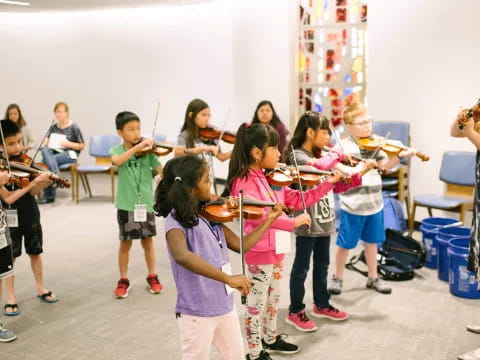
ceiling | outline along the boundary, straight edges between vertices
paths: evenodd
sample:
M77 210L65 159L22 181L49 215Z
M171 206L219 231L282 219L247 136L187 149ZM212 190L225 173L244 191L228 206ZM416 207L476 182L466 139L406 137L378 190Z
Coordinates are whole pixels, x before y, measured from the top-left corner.
M32 5L28 6L20 6L0 4L0 13L5 12L35 12L58 11L69 11L120 8L142 7L162 5L166 5L170 6L175 5L183 5L208 2L213 0L18 0L28 2Z

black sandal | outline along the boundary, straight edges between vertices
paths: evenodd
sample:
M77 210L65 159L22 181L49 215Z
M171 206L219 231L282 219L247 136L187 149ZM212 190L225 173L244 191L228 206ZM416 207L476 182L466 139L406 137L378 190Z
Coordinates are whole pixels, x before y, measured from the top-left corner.
M5 304L4 309L4 315L7 316L15 316L19 314L20 312L17 304ZM7 308L8 310L9 308L13 310L14 309L18 309L15 311L7 312Z

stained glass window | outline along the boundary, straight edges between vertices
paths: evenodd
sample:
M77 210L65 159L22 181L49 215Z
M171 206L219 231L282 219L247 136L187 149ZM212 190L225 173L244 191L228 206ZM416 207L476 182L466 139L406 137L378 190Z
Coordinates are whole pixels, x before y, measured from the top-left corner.
M313 110L321 112L332 120L335 126L341 122L341 113L343 108L353 102L359 102L366 103L367 43L367 0L299 0L300 12L299 69L299 102L300 112Z

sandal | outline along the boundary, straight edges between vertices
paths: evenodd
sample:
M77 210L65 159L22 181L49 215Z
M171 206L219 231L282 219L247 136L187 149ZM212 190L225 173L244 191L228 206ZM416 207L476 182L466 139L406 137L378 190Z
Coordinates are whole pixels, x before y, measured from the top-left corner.
M17 304L5 304L4 309L4 310L3 314L6 316L14 316L19 315L20 312ZM8 308L12 309L12 311L11 312L7 312L7 309L10 309ZM15 309L17 310L13 311Z
M41 295L37 295L38 298L43 301L49 303L55 303L59 301L58 295L57 297L55 294L55 298L51 299L47 299L52 296L52 291L50 291Z

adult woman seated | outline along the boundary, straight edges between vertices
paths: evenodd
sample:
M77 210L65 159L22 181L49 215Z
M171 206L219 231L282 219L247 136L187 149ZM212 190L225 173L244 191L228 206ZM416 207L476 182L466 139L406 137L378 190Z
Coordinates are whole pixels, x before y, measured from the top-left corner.
M83 136L78 126L69 119L69 109L67 103L60 102L55 105L54 109L55 117L57 121L50 129L49 134L44 143L42 150L43 162L48 166L49 170L55 173L61 172L59 166L66 164L71 164L76 161L80 153L85 147ZM56 190L54 186L50 186L44 190L43 199L38 202L43 203L50 203L55 201L56 194Z

